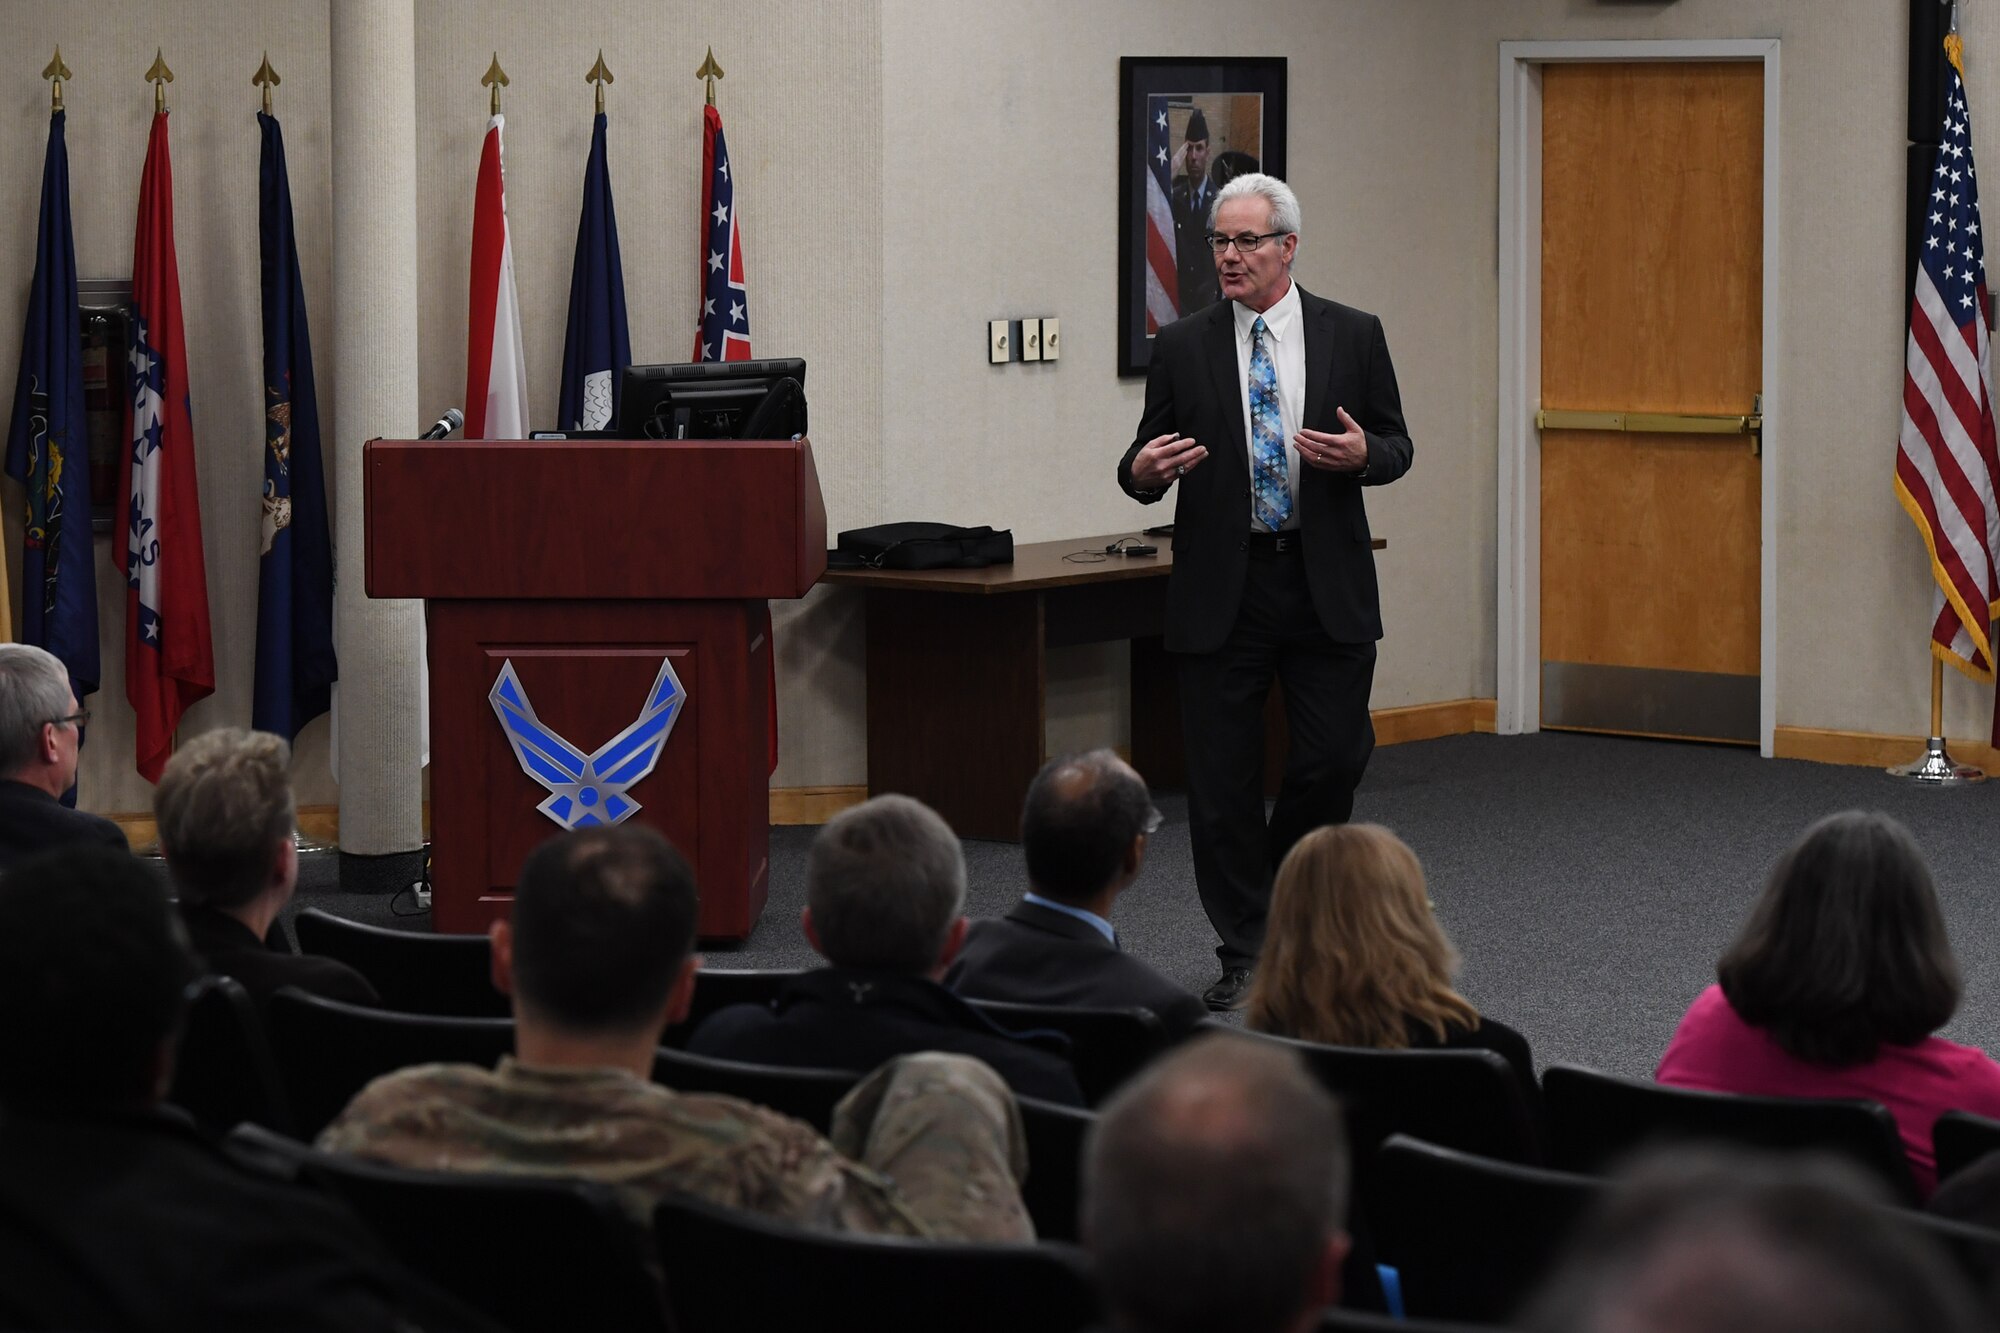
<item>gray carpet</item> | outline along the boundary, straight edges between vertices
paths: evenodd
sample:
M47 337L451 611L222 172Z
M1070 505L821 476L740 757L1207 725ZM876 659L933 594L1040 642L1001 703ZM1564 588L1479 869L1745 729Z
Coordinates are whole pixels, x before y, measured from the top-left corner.
M1931 859L1966 980L1965 1002L1945 1036L2000 1050L2000 964L1988 942L2000 936L2000 903L1987 838L2000 828L2000 782L1960 792L1920 792L1872 770L1767 760L1743 749L1546 733L1529 737L1463 736L1380 749L1357 799L1356 818L1388 824L1414 848L1424 863L1437 913L1465 959L1460 988L1480 1009L1524 1032L1540 1065L1572 1061L1628 1075L1648 1075L1684 1007L1704 985L1776 856L1812 820L1847 807L1882 809L1907 822ZM1162 792L1158 804L1167 817L1140 882L1119 904L1115 921L1126 947L1197 991L1215 977L1212 934L1195 896L1182 799ZM797 926L810 828L773 829L770 900L753 938L741 946L708 951L713 966L804 966L812 960ZM966 844L972 916L998 914L1018 894L1022 879L1017 846L972 840ZM427 917L391 918L388 899L341 894L331 857L307 857L298 902L359 918L423 929Z

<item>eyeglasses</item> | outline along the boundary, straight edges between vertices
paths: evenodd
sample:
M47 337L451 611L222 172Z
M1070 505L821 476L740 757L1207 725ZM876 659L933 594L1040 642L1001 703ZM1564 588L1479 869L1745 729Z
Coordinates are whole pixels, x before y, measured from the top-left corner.
M1206 236L1206 241L1213 252L1220 257L1233 245L1240 254L1247 255L1259 249L1265 241L1292 234L1283 230L1261 234L1245 234L1232 237L1211 233Z
M1164 815L1155 807L1149 807L1142 829L1142 833L1150 835L1157 831L1162 825L1164 821Z
M84 708L70 715L50 720L52 725L73 725L80 726L88 724L92 715L91 710Z

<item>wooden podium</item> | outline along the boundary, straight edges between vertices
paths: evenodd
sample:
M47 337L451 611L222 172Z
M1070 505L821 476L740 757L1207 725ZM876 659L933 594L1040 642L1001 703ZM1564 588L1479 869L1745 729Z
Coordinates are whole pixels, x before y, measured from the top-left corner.
M537 806L560 803L555 787L529 776L491 699L507 663L547 745L592 757L649 711L666 660L684 695L653 769L621 793L640 808L628 817L658 827L693 864L701 890L700 935L737 940L749 935L766 899L769 865L767 599L802 597L826 569L826 520L809 443L802 441L370 441L364 446L365 576L368 596L426 600L430 705L433 920L439 932L475 932L507 911L517 873L529 851L563 826ZM621 808L588 784L580 801L601 812Z

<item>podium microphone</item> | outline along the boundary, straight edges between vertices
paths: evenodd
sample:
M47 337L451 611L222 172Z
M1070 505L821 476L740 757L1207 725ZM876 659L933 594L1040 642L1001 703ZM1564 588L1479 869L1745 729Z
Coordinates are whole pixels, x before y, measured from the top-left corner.
M459 408L449 408L435 423L417 439L426 441L443 439L463 424L464 418Z

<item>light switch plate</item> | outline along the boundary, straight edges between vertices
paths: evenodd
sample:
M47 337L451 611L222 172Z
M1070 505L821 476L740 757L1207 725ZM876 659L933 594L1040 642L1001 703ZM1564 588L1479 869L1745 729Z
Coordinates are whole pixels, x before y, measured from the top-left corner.
M989 362L995 364L1003 364L1011 359L1010 323L1006 320L994 320L989 322Z
M1020 337L1021 359L1026 362L1042 360L1040 320L1031 318L1020 320Z
M1045 317L1040 321L1041 341L1041 356L1043 361L1055 361L1059 359L1060 350L1059 331L1059 319L1052 317Z

